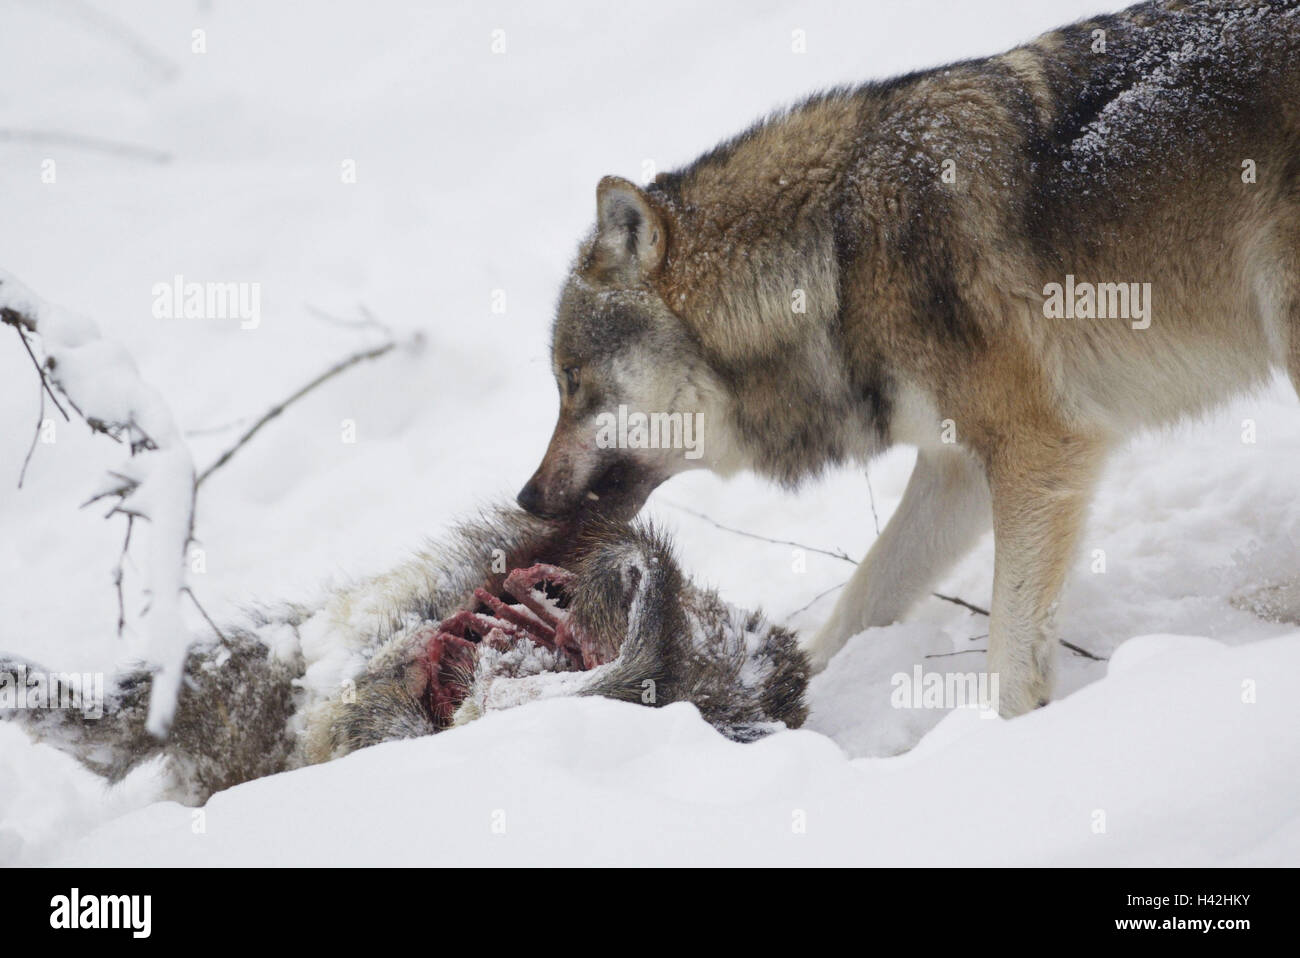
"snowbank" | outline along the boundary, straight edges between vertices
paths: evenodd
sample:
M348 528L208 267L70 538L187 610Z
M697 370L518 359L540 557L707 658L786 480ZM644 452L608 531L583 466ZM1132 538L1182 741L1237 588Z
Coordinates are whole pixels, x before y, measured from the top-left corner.
M173 804L156 804L102 826L61 856L64 864L196 865L775 864L905 865L1140 864L1293 864L1300 855L1300 812L1294 786L1300 778L1300 633L1232 650L1202 638L1146 637L1126 643L1103 680L1046 709L1010 722L954 710L905 758L851 760L830 739L809 731L788 731L748 746L727 742L686 704L653 709L602 700L548 699L433 737L378 746L333 763L247 783L213 797L202 813Z

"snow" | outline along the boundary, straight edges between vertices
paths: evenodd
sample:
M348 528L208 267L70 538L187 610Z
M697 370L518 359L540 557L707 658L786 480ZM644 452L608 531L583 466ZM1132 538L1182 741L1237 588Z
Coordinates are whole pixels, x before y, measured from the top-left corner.
M554 299L579 238L590 228L598 179L681 165L774 106L817 88L997 51L1097 8L1084 0L743 4L661 3L637 16L592 0L549 7L501 3L320 5L307 17L285 5L193 5L134 0L112 9L177 69L171 74L81 21L29 3L9 9L0 42L0 99L8 128L72 132L166 151L166 164L43 143L0 141L0 265L119 344L163 401L201 469L268 407L339 359L376 343L375 329L321 321L314 309L351 321L365 308L400 335L423 330L428 345L354 367L274 421L201 488L194 529L205 560L188 581L218 623L253 601L309 601L332 583L385 571L477 507L517 492L544 452L556 405L547 346ZM594 699L545 698L424 740L393 743L216 794L203 813L159 801L156 769L142 769L111 790L65 756L0 723L0 863L492 864L497 863L1300 864L1299 658L1300 418L1291 388L1282 381L1203 420L1136 440L1109 463L1059 613L1063 638L1109 662L1060 651L1058 701L1014 722L889 705L893 674L983 668L987 619L949 603L927 599L906 623L856 637L812 685L807 727L742 745L724 740L686 704L654 709ZM14 487L40 406L30 362L17 342L0 341L0 646L59 671L109 671L147 640L144 539L127 566L128 642L112 640L118 610L110 576L122 529L77 505L123 450L58 420L55 442L38 444L22 491ZM769 620L811 630L826 616L851 565L821 553L736 537L675 505L741 530L861 557L900 499L914 454L900 448L861 472L845 470L792 495L751 477L679 476L651 497L648 514L673 537L684 570L740 607L762 606ZM180 274L188 281L261 283L261 320L155 318L151 290ZM993 550L987 537L936 589L988 607ZM309 688L331 689L357 665L355 648L314 648ZM192 635L207 627L188 603L177 610ZM809 53L790 54L791 30L806 30ZM207 54L189 52L194 28L207 29ZM490 52L494 29L506 31L507 53ZM356 161L357 182L340 181L343 161ZM57 182L41 182L43 161L56 161ZM363 610L329 609L338 622Z
M610 669L610 664L583 671L568 671L568 662L549 650L523 639L504 652L491 648L481 649L478 654L473 682L469 696L461 706L454 719L457 725L476 720L486 712L514 708L539 699L572 694Z
M0 270L0 305L15 311L34 326L32 332L45 354L44 367L53 386L87 423L102 423L131 449L131 457L114 468L93 494L118 497L109 515L120 512L147 524L148 552L144 589L150 597L149 609L142 616L147 639L137 644L139 660L155 667L148 719L148 731L159 736L167 731L173 717L189 641L179 606L185 585L184 561L192 527L195 473L189 450L160 394L142 380L131 357L119 344L102 339L94 322L42 301L13 277ZM139 456L136 444L148 444ZM39 385L42 374L31 371Z
M1294 864L1294 845L1278 840L1298 826L1293 787L1300 770L1300 723L1294 722L1294 703L1300 691L1300 632L1233 650L1197 637L1155 636L1131 640L1103 680L1056 705L1015 722L981 720L975 712L953 711L904 759L852 759L822 734L794 730L742 746L725 740L683 702L655 710L604 700L551 699L488 716L453 733L377 746L329 764L243 784L211 798L197 834L193 809L163 802L123 816L87 835L57 859L58 864L199 865L469 865L872 864L895 865L974 864ZM1241 703L1242 677L1258 679L1258 703ZM348 840L340 843L336 822L348 822Z

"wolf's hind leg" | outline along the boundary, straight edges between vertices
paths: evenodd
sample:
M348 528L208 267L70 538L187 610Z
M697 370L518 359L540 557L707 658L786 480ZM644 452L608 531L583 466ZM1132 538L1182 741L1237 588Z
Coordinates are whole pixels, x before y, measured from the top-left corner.
M886 625L898 621L931 587L988 530L991 519L988 484L982 466L970 455L957 448L921 449L899 507L850 580L829 619L805 646L813 671L818 673L850 638L867 628Z

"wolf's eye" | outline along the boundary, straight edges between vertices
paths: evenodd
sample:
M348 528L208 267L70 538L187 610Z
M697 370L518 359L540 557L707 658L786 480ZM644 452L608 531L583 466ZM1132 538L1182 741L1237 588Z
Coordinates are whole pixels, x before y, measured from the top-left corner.
M565 378L565 387L567 396L573 396L577 391L580 384L579 369L576 367L567 367L562 370Z

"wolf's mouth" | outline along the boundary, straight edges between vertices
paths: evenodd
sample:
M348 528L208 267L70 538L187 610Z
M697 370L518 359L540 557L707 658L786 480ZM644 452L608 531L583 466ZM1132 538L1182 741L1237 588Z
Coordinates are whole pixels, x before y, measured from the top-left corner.
M667 475L620 455L598 468L586 486L561 505L542 505L549 500L538 492L537 475L520 491L518 504L533 517L548 521L583 521L598 517L607 521L627 522L636 515L652 491L666 479Z
M428 680L427 703L436 728L451 726L454 714L469 693L480 651L487 647L503 653L530 645L552 652L557 660L557 671L586 671L614 660L619 649L581 626L570 613L576 574L555 565L540 563L510 571L496 594L482 586L474 590L475 607L459 610L436 624L423 627L429 632L423 659Z
M666 477L627 458L619 457L607 466L591 484L585 500L580 506L616 521L628 521L637 514L651 493Z

